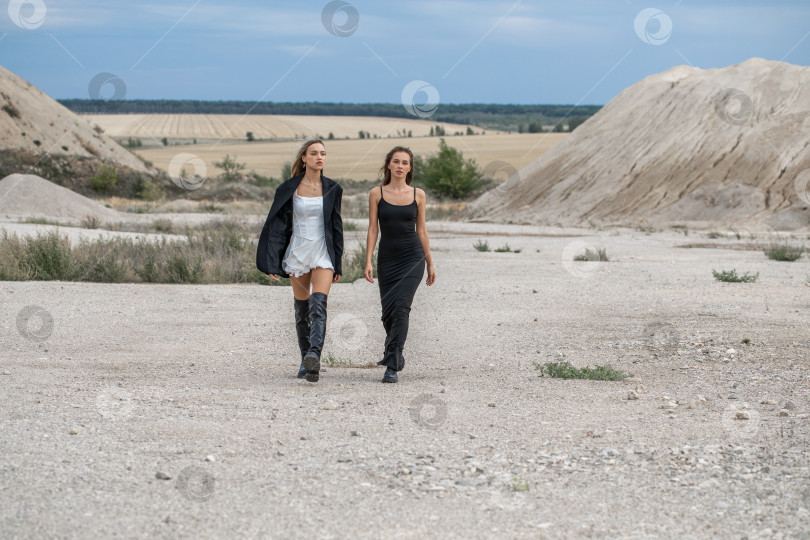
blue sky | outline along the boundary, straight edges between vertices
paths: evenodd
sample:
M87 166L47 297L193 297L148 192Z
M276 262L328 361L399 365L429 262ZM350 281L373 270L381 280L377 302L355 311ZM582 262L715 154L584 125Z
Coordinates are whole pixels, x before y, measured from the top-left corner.
M0 11L0 64L56 98L88 98L90 81L99 73L112 73L122 81L128 99L184 99L400 103L403 90L411 81L421 80L433 87L440 103L601 104L644 77L684 63L704 68L722 67L756 57L810 65L810 0L731 1L727 0L576 0L570 1L490 0L408 1L278 2L193 0L158 2L120 2L112 0L9 0ZM112 97L114 85L101 86L101 97ZM427 100L427 91L414 99Z

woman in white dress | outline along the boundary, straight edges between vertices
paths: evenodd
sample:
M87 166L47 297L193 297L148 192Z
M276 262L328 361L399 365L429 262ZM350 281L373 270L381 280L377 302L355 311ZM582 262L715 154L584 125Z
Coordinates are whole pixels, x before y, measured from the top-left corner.
M278 187L260 238L257 251L257 268L277 281L279 276L289 277L293 287L295 320L301 360L297 377L312 382L319 381L320 359L325 336L327 299L332 283L339 282L342 272L343 234L341 214L342 186L323 175L326 153L324 143L318 139L311 139L303 144L292 167L292 177Z

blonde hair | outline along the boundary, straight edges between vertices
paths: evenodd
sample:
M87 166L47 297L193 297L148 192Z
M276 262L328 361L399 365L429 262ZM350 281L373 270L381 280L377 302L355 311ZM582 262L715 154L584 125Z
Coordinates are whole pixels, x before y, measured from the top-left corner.
M305 173L305 165L302 159L308 150L308 148L314 144L320 143L325 146L322 140L318 138L314 138L306 141L302 144L292 165L291 172L292 177L298 176Z

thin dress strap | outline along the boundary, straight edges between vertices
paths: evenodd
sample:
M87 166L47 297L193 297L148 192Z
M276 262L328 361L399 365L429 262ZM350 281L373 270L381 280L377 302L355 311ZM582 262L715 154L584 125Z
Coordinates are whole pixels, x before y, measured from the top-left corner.
M415 190L415 186L413 189L414 198L413 202L416 202L415 193L416 193Z
M381 198L383 200L384 200L382 186L380 186Z

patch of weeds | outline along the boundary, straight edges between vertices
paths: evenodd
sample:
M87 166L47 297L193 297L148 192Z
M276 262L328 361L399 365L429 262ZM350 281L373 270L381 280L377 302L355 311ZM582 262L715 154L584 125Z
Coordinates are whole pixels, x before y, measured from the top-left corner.
M96 216L92 215L85 215L81 220L81 227L87 229L97 229L101 227L101 223L100 219Z
M508 243L503 246L499 248L494 249L495 252L504 253L512 252L514 253L518 253L520 252L519 248L518 250L513 250Z
M553 378L598 380L605 381L618 381L632 376L632 374L625 373L610 366L601 366L578 368L574 367L568 362L547 362L543 364L534 361L535 369L540 371L542 377L548 376Z
M526 482L517 477L513 477L513 482L511 486L512 491L517 492L528 492L530 489L530 485Z
M165 233L171 233L173 229L173 222L169 219L157 219L152 223L152 227L156 232Z
M346 231L355 231L359 230L359 226L355 223L354 222L344 221L343 224L343 230Z
M752 341L748 338L743 338L741 342L744 344L749 345L751 342Z
M350 360L345 360L335 357L332 353L328 353L325 358L322 359L322 361L326 366L331 367L352 367L352 364Z
M727 236L724 234L719 232L713 231L707 234L707 238L712 239L724 238Z
M713 269L712 272L713 276L719 281L725 282L742 283L748 283L755 282L758 278L759 273L753 275L747 272L742 275L738 275L735 269L718 272Z
M604 248L593 249L586 248L585 252L581 254L577 255L572 259L575 261L579 261L586 262L591 261L608 262L609 258Z
M651 233L657 232L656 231L655 227L647 225L641 225L643 226L638 226L636 229L640 232L642 232L648 235L653 234Z
M477 242L473 244L473 246L477 251L482 252L487 252L491 251L490 247L487 241L478 240Z
M764 254L770 259L780 261L787 261L792 262L797 260L801 257L805 250L804 245L799 246L790 244L786 242L774 242L763 249Z

